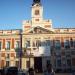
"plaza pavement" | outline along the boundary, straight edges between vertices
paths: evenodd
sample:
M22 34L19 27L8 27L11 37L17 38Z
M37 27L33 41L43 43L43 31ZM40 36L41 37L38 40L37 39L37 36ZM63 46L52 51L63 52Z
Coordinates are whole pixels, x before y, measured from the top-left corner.
M73 75L70 73L57 73L54 75ZM44 75L41 73L37 73L39 74L34 74L37 75Z

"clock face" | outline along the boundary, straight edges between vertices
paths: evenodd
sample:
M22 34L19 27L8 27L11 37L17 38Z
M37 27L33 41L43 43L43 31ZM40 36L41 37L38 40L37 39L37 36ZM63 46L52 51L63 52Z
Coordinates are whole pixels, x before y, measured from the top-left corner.
M35 15L39 15L39 10L35 10Z

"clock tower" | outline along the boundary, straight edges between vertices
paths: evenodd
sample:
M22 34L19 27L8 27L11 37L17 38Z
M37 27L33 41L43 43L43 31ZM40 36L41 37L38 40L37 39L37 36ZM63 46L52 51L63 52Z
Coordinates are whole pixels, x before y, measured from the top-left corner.
M34 27L41 24L43 17L43 8L41 4L41 1L39 0L33 0L32 9L31 15L32 19L32 27Z

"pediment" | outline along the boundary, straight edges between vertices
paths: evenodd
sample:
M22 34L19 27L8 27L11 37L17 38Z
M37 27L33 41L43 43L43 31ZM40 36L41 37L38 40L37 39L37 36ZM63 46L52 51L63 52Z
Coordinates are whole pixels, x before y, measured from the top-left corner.
M48 30L44 28L38 26L33 28L27 33L34 33L36 34L45 33L43 34L48 33L53 33L53 31Z

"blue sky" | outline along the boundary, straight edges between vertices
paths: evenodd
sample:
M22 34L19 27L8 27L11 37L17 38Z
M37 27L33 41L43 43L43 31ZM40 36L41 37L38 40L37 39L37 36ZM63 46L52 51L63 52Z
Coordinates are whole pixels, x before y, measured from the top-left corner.
M31 18L31 7L33 0L0 0L0 30L11 29L21 29L22 27L22 21L25 20L30 20ZM43 6L44 10L44 14L43 15L44 19L52 19L53 24L53 28L75 28L75 0L41 0L41 2Z

